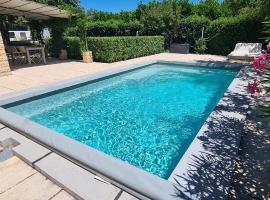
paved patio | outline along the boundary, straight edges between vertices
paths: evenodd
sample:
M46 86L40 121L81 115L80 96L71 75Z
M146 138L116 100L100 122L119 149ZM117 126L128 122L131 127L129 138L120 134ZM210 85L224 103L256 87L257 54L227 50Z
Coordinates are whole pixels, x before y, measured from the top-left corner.
M180 54L163 53L155 55L149 56L108 64L104 63L85 63L78 61L71 60L63 61L54 60L49 62L47 65L41 65L31 66L25 65L21 66L15 65L17 66L12 67L12 73L9 75L0 77L0 96L10 93L26 89L47 84L61 81L84 75L92 74L114 68L120 67L129 64L134 64L140 62L151 60L157 60L159 59L171 61L222 61L226 61L227 58L222 56L206 55L184 54Z
M21 200L37 199L42 200L75 200L72 196L66 192L61 188L48 179L36 170L31 167L17 157L14 156L9 159L1 163L0 164L0 199L16 200L20 199Z

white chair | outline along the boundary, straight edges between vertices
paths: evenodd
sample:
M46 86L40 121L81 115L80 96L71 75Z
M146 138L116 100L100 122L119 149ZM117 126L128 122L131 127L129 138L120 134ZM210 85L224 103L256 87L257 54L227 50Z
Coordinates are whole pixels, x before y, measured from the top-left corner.
M250 60L255 57L259 56L262 50L262 44L260 43L237 43L233 52L231 52L228 56L229 59L247 60Z
M29 53L29 58L31 63L36 64L41 63L42 59L42 56L39 50L30 50Z

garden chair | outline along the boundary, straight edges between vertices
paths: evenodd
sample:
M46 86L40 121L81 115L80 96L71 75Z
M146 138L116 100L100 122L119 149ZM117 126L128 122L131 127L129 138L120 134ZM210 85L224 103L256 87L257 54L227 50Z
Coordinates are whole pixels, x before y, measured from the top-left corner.
M228 56L229 59L249 60L253 59L255 57L259 56L262 50L262 44L260 43L237 43L233 52L231 52Z
M35 64L41 63L42 59L42 55L40 51L41 50L29 50L29 55L30 63L34 63Z
M10 57L13 63L23 64L26 63L26 52L21 52L14 46L6 46L6 51L9 59Z

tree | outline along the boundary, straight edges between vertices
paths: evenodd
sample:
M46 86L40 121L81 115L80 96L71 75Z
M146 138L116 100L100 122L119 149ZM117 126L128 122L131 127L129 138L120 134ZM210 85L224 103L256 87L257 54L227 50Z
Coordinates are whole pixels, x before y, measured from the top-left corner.
M127 22L132 21L136 19L135 11L122 11L118 13L114 13L101 11L98 11L94 9L89 9L91 10L87 10L86 14L91 20L92 21L104 21L115 20L119 20Z
M69 11L70 15L72 19L73 25L75 25L76 28L77 26L78 35L83 43L83 51L88 51L87 33L88 29L90 25L90 21L88 16L87 16L85 11L83 9L77 8L70 8Z
M140 21L143 25L144 28L143 33L146 35L163 35L165 38L167 45L174 41L175 37L176 38L179 27L181 16L181 7L177 1L173 0L169 1L159 2L152 2L147 5L139 5L137 11L136 10L136 15Z
M207 0L203 1L198 2L200 3L195 4L193 8L192 13L196 15L203 16L207 17L212 20L216 19L222 16L222 7L218 0Z
M247 11L249 9L255 11L253 10L257 10L259 14L260 13L262 17L268 16L270 15L269 11L270 7L270 1L268 0L224 0L224 4L230 9L233 14L233 15L237 15L244 11L243 10Z
M189 0L179 0L179 4L181 8L181 15L185 17L187 17L191 15L192 15L192 11L194 6L193 4L189 3Z

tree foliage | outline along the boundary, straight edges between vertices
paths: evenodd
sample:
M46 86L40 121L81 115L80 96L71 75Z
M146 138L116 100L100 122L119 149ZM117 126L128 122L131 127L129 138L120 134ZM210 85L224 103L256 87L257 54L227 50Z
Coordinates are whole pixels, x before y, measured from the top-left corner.
M163 35L165 38L167 44L171 43L177 36L177 31L178 33L180 23L181 15L181 7L177 1L173 1L155 2L155 1L148 4L149 5L144 5L142 4L138 6L137 13L137 18L139 19L143 26L143 34L148 35Z
M228 7L223 3L219 3L219 1L217 0L204 0L206 1L201 1L198 3L193 5L192 13L196 15L203 16L209 18L210 20L214 20L219 18L231 15L231 13Z
M175 0L151 1L147 4L139 3L138 7L132 11L124 11L117 13L104 12L91 9L81 15L82 10L79 4L79 0L35 0L35 1L68 9L73 8L78 9L78 13L76 19L68 23L56 23L60 28L50 24L53 20L49 22L50 29L61 29L61 33L55 30L51 34L56 37L61 36L79 36L82 38L86 38L85 32L89 36L135 36L138 31L140 35L152 36L155 35L163 35L165 38L167 48L173 42L189 43L193 50L203 41L206 45L208 53L222 54L226 54L233 49L235 43L248 41L258 42L262 36L258 34L262 31L262 27L261 23L269 13L270 5L270 0L226 0L222 1L216 0L201 0L196 3L192 3L188 0ZM35 33L39 32L41 28L38 24L30 23L31 29L35 29ZM201 40L202 34L203 29L205 40Z

